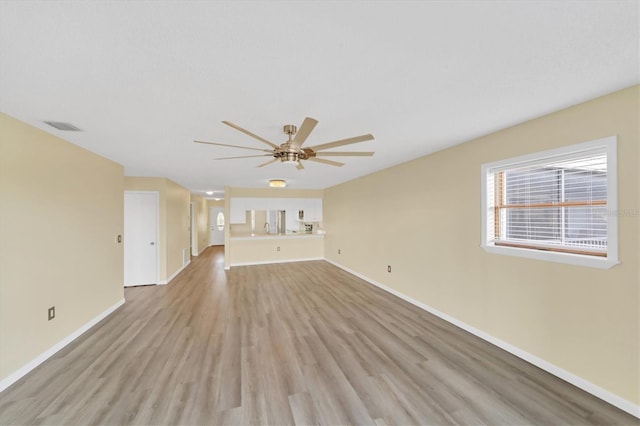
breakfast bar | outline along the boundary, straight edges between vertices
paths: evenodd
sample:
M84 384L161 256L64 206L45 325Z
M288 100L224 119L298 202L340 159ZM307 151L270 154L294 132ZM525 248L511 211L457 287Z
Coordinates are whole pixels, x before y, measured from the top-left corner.
M324 234L312 233L261 234L239 233L230 235L230 267L244 265L274 263L323 259Z

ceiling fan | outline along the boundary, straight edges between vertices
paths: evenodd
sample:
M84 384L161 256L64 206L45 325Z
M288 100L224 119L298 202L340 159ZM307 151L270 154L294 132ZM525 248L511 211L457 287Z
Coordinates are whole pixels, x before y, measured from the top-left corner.
M351 144L373 140L373 136L369 134L339 140L309 147L302 148L303 144L319 121L307 116L299 129L294 125L285 125L283 131L288 136L288 140L280 145L275 144L239 126L228 121L222 121L227 125L270 146L272 149L265 149L196 140L193 142L197 143L245 149L265 152L267 154L232 157L216 158L218 160L259 157L272 157L274 158L256 167L262 167L280 161L284 163L296 163L298 171L304 169L301 160L307 160L329 165L341 167L344 163L317 157L360 156L373 156L375 152L324 152L325 150Z

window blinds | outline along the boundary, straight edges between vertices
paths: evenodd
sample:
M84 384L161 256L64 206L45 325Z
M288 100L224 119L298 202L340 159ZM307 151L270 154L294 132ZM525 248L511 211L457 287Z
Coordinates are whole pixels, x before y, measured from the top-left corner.
M487 228L490 232L489 239L493 244L602 256L606 256L607 242L607 156L605 147L586 151L490 169L487 178L487 192L489 204L487 215Z

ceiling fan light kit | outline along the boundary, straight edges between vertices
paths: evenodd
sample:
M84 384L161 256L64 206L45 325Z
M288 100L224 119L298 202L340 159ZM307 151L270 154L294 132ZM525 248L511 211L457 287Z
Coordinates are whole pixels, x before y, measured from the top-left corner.
M297 126L289 124L283 127L283 131L288 136L288 140L280 145L274 143L228 121L223 121L223 123L269 146L272 149L264 149L197 140L193 142L220 146L238 148L264 152L265 154L245 156L216 158L218 160L259 157L272 157L274 158L256 167L261 167L278 162L295 164L298 170L304 170L302 161L307 160L332 166L341 167L344 163L321 158L317 156L350 156L354 157L373 156L374 152L319 152L329 149L356 143L368 141L374 139L373 135L369 134L339 140L310 147L301 147L317 124L317 120L307 116L298 130Z

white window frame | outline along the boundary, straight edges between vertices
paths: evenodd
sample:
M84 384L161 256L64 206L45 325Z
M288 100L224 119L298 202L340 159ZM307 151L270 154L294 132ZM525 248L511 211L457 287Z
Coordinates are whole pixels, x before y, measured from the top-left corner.
M490 253L528 258L603 269L608 269L619 263L618 256L618 237L617 162L617 135L600 139L536 153L520 156L481 165L481 206L482 210L481 219L481 248ZM512 166L520 166L541 161L549 158L591 150L605 147L607 155L607 208L608 212L607 227L607 253L605 257L523 248L496 245L488 240L488 207L487 180L489 172L494 169Z

